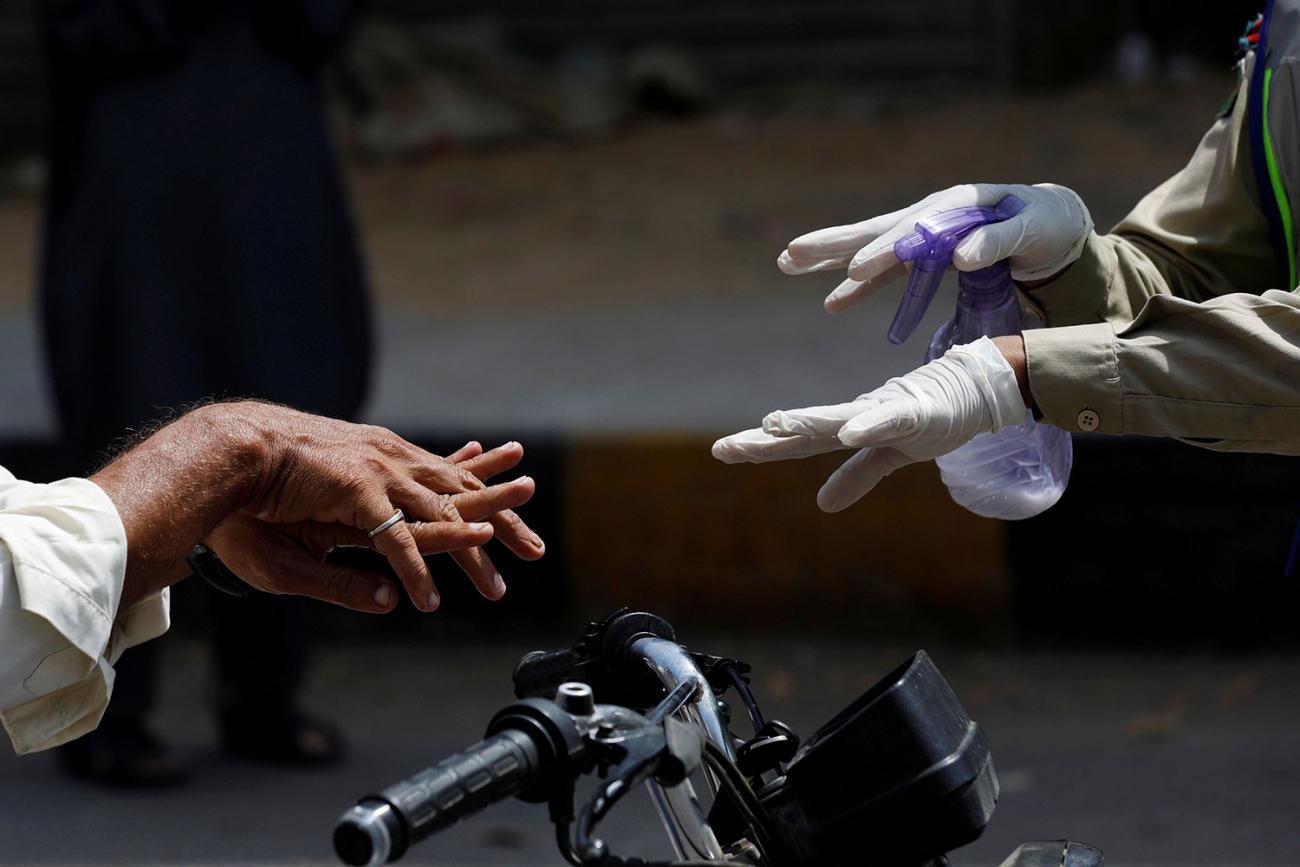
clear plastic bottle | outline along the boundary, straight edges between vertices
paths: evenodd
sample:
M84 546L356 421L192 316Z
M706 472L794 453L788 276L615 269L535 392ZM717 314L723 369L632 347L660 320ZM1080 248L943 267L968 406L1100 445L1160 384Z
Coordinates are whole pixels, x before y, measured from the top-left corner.
M1025 423L978 435L962 447L936 459L943 480L955 502L980 516L1012 520L1035 516L1055 504L1066 489L1072 464L1072 441L1068 431L1038 422L1027 409ZM982 336L1012 335L1041 324L1022 311L1005 262L986 269L960 273L957 313L935 332L926 355L927 362L939 356L952 346L972 342Z
M1024 423L978 435L962 447L937 459L942 479L955 502L980 516L1009 520L1023 519L1039 514L1057 502L1067 486L1072 463L1072 441L1068 431L1038 422L1027 409ZM915 329L951 260L952 251L960 239L980 225L1011 217L1024 207L1019 200L1009 196L993 208L968 208L946 212L918 223L916 231L898 241L894 250L901 260L914 262L909 288L889 333L892 342L901 342ZM993 337L1014 334L1043 324L1020 307L1007 263L1000 262L985 269L959 273L957 308L954 317L935 331L926 354L927 363L954 346L972 342L983 336Z

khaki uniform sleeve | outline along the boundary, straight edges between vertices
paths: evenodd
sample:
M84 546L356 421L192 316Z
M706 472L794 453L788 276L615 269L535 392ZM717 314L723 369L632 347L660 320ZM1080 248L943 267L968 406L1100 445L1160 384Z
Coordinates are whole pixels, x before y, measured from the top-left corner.
M1080 258L1056 280L1025 293L1051 327L1024 333L1031 391L1045 420L1070 430L1175 437L1207 448L1300 454L1300 295L1268 289L1283 284L1256 189L1245 126L1246 90L1252 63L1246 62L1233 108L1210 128L1185 169L1153 191L1108 236L1091 235ZM1277 92L1274 99L1294 99L1294 94Z
M1271 290L1262 295L1236 294L1197 303L1169 296L1152 297L1136 320L1124 327L1105 323L1026 331L1024 335L1031 390L1044 420L1069 430L1176 437L1196 445L1219 450L1300 454L1300 294Z
M1118 324L1132 321L1152 297L1165 294L1198 302L1237 292L1261 293L1272 288L1295 289L1285 285L1269 237L1268 222L1260 206L1245 127L1248 82L1252 63L1246 62L1231 110L1216 120L1201 141L1186 167L1146 196L1107 236L1091 234L1079 259L1051 283L1024 291L1028 301L1042 313L1049 327L1107 321ZM1292 94L1277 92L1275 99L1290 99Z

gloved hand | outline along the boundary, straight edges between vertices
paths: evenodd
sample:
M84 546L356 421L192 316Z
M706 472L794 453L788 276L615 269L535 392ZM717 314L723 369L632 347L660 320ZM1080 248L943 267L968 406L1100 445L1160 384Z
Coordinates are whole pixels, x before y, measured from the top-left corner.
M916 461L932 459L957 449L978 434L1025 422L1026 408L1014 370L990 338L984 337L972 343L956 346L939 358L848 403L774 412L765 417L761 428L747 430L718 440L711 449L714 457L726 463L754 463L805 457L846 448L860 449L827 480L816 498L823 511L837 512L857 501L894 470Z
M1016 195L1026 207L1012 219L980 227L961 241L954 251L953 264L959 271L975 270L1008 259L1013 278L1021 282L1049 279L1078 258L1094 224L1081 198L1068 188L1052 184L966 184L936 192L914 205L855 224L826 228L795 238L780 256L777 264L785 274L797 275L846 266L848 276L824 301L828 312L839 313L906 273L906 267L894 256L893 245L898 238L913 230L918 220L935 213L969 206L992 206L1008 195Z

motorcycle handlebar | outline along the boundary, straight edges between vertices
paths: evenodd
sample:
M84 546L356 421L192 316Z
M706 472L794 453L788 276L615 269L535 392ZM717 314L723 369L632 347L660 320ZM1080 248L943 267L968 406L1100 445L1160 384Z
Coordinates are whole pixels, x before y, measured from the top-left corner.
M512 676L516 697L521 698L554 695L561 684L575 679L576 674L587 661L584 655L576 648L551 651L534 651L527 654L517 664Z
M380 865L401 857L410 845L498 801L510 797L538 782L543 760L530 732L508 730L484 740L399 783L361 801L341 817L334 834L335 851L349 865Z
M333 837L337 854L346 864L369 867L397 860L414 843L499 800L515 795L528 800L545 800L552 786L572 778L585 764L585 745L574 719L554 703L536 698L519 701L498 713L488 727L488 738L377 794L362 799L340 818Z

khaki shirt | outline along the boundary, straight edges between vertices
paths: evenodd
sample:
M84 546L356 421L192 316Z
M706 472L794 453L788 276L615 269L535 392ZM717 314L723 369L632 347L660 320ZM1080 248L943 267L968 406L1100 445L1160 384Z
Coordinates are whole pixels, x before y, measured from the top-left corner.
M1245 120L1253 56L1243 61L1241 80L1232 110L1212 125L1185 168L1146 196L1108 236L1091 235L1079 260L1052 282L1025 293L1052 327L1024 333L1031 391L1044 420L1069 430L1175 437L1209 449L1300 454L1300 294L1275 289L1286 277L1279 274L1253 172ZM1297 95L1290 76L1275 76L1271 102L1295 108ZM1287 185L1300 184L1300 178L1287 178Z
M0 467L0 720L19 754L58 745L96 728L110 697L114 678L113 666L123 650L166 631L169 621L169 593L165 589L120 612L119 607L127 557L126 533L112 501L96 484L84 479L68 479L51 484L22 483Z

